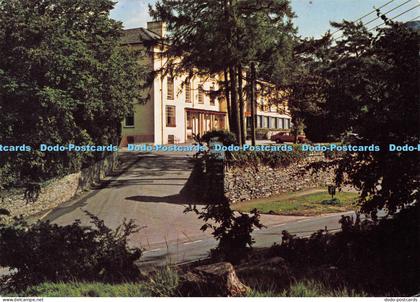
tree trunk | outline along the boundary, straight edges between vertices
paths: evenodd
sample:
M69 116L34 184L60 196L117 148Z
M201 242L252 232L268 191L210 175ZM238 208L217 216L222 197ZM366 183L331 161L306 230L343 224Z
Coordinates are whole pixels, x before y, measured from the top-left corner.
M230 91L228 74L228 70L226 68L224 71L224 92L227 105L227 109L229 122L229 130L232 131L234 127L233 126L232 109L230 95Z
M230 88L231 96L232 121L233 127L232 132L234 132L237 138L237 141L238 145L242 145L242 140L240 124L239 116L237 92L237 84L235 70L237 69L233 66L229 67Z
M239 105L239 110L240 118L239 116L240 124L240 130L242 143L245 144L246 142L246 133L245 120L244 122L245 115L244 108L245 106L243 94L243 81L242 68L241 64L239 64L238 69L238 85Z
M237 139L237 143L240 144L241 138L239 134L238 111L238 106L236 90L236 82L235 69L231 62L227 62L227 66L225 70L225 79L229 78L229 81L225 81L225 86L227 97L228 99L230 94L229 110L229 121L230 131L234 133ZM225 30L227 46L230 52L232 48L232 31L230 26L231 20L231 2L228 0L223 0L224 9L225 21L227 25ZM230 56L227 54L228 58Z
M256 89L256 76L255 63L251 63L251 78L250 83L251 84L250 91L250 97L251 117L251 135L252 145L255 146L256 144L256 134L255 130L256 126L256 93L255 95Z

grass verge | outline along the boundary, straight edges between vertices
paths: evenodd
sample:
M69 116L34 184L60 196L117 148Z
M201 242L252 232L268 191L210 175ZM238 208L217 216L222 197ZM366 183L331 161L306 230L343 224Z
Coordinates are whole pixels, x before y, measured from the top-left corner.
M305 280L303 281L298 281L293 284L289 288L282 291L270 290L262 290L254 289L249 293L248 297L365 297L368 295L363 292L357 292L353 290L349 289L345 287L334 289L328 287L319 282L311 280Z
M146 289L144 285L135 283L117 284L75 282L73 283L44 283L29 288L23 292L16 294L9 294L6 296L36 297L145 297L150 296L150 292Z
M158 293L155 289L149 288L154 285L143 283L110 284L98 283L89 283L76 282L72 283L45 283L35 286L29 288L25 291L19 294L7 294L8 297L18 296L25 297L150 297L154 296L167 297L173 297L178 295L173 290L172 284L167 284L163 283L158 286ZM329 288L319 282L308 280L303 281L299 281L293 284L288 288L281 291L276 290L274 286L272 290L253 288L248 295L248 297L363 297L368 296L363 292L358 292L344 287L337 289Z
M57 282L59 283L46 282L38 285L32 286L20 293L0 292L0 296L11 297L171 297L179 295L176 290L179 280L178 271L166 265L166 267L162 267L151 273L147 279L141 282L129 283L113 284L97 282Z
M353 210L356 208L355 202L358 197L358 193L348 192L338 192L333 200L326 190L315 190L311 190L300 192L272 196L265 198L257 199L232 205L233 209L244 212L249 212L255 208L265 214L291 215L302 216L311 216L323 214L342 212Z

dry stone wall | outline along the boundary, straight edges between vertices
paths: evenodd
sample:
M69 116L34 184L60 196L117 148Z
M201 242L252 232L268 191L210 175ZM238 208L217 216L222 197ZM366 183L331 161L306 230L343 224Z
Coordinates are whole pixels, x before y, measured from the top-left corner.
M275 194L298 191L305 189L316 188L322 186L326 186L334 182L334 173L332 169L323 172L311 173L314 171L306 169L310 163L324 159L317 157L309 157L301 162L293 164L284 168L272 168L268 166L260 165L256 167L236 167L226 168L224 179L224 185L225 195L232 203L250 200L252 199L268 197Z
M20 190L13 192L2 192L4 197L0 199L0 208L6 208L11 214L7 221L13 217L18 216L30 217L40 213L46 212L69 200L85 190L90 188L91 185L96 183L114 171L118 164L118 157L115 152L102 160L97 162L89 167L82 170L80 172L68 175L61 178L52 180L47 183L41 185L41 189L38 197L35 202L27 202L24 198L24 193Z

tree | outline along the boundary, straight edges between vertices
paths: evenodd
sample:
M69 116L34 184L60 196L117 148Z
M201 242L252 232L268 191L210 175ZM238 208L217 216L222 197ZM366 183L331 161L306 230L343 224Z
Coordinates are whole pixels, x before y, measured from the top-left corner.
M252 62L257 63L268 61L276 62L282 60L287 61L288 57L280 55L288 49L285 45L291 41L295 32L291 20L294 16L288 0L265 0L261 1L251 0L185 0L181 1L169 0L163 0L157 2L150 10L151 16L166 23L170 34L167 41L169 46L165 52L168 62L165 67L165 72L193 75L224 74L222 89L228 102L230 129L235 134L240 145L245 140L244 105L244 91L248 88L243 86L244 72Z
M50 0L12 0L0 2L0 142L5 145L26 145L32 147L32 151L15 153L7 152L0 157L0 186L6 187L22 183L41 181L75 171L104 155L102 152L90 153L53 152L41 153L38 149L40 144L65 145L72 143L77 145L92 144L98 145L119 144L121 121L131 108L132 102L139 98L138 82L140 78L139 69L134 55L118 45L122 28L120 23L109 18L109 12L115 4L109 0L80 1Z
M325 102L326 98L325 93L328 81L325 74L328 69L328 65L331 60L331 41L330 36L327 32L325 36L318 40L312 38L302 40L296 44L293 50L293 58L288 69L291 76L288 82L282 83L289 101L289 106L292 113L292 119L294 126L304 128L306 136L313 142L322 142L331 140L329 129L329 122L326 117Z
M324 48L325 59L321 64L319 58L310 62L317 68L309 68L310 72L321 81L316 90L311 84L306 89L293 92L309 96L304 103L314 108L311 112L299 111L305 119L306 125L311 132L312 123L307 123L315 112L324 119L323 130L329 137L340 139L351 131L353 140L344 139L344 144L369 145L374 144L380 147L379 152L346 152L342 158L337 159L332 163L337 165L337 183L342 184L348 182L361 191L360 201L363 211L375 213L377 209L386 208L391 214L419 200L420 176L419 172L420 156L418 152L393 152L389 150L389 144L417 146L420 139L420 101L418 80L419 76L419 34L407 28L404 24L391 22L382 16L388 24L376 34L369 33L362 25L349 22L332 24L343 29L344 38L333 45Z

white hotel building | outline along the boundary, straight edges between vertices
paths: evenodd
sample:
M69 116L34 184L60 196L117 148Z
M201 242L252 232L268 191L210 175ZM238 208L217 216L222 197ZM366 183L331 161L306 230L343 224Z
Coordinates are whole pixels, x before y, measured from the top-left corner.
M187 143L193 141L193 134L203 134L208 131L224 129L228 130L228 124L227 105L224 97L214 97L209 91L218 90L218 82L216 78L208 78L204 79L196 77L185 83L186 76L177 76L173 77L157 75L149 89L143 93L149 100L144 104L135 104L133 114L125 118L122 127L122 136L121 147L133 143L171 144L178 143ZM160 22L149 22L146 28L138 28L125 30L122 44L141 50L146 54L141 59L141 63L156 71L162 68L164 61L161 57L161 45L152 42L159 40L165 33L164 25ZM280 111L272 106L264 105L263 99L258 97L257 127L287 131L291 125L291 119L286 106ZM248 110L245 115L250 116Z

